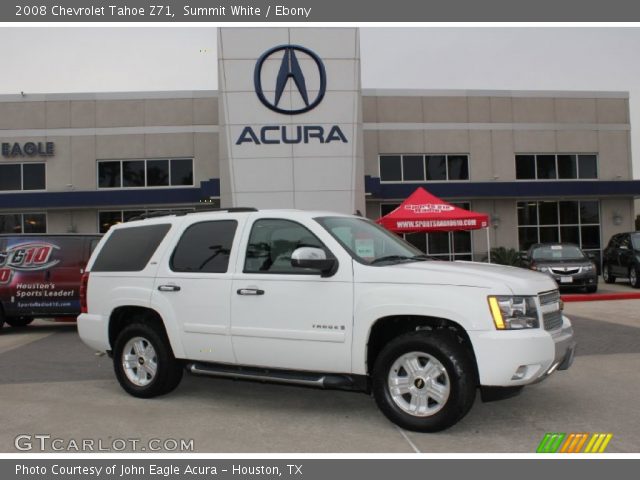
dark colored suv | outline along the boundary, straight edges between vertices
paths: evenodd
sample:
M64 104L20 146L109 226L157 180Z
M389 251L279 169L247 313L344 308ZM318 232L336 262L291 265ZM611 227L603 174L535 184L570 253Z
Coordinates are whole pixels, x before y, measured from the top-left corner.
M603 278L606 283L614 283L617 278L628 278L632 287L636 288L640 288L640 232L628 232L614 235L610 240L603 254Z
M552 276L561 288L583 288L589 293L595 293L598 287L597 270L592 258L586 254L575 244L561 243L544 243L532 245L523 258L524 265L529 268Z

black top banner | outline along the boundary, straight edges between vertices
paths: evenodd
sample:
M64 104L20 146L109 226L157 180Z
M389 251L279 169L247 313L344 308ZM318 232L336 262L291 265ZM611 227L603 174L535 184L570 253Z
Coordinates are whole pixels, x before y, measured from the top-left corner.
M627 0L539 0L534 2L527 0L397 0L390 1L336 0L127 0L16 0L0 4L0 22L7 22L254 22L258 23L275 22L635 22L640 21L640 3Z

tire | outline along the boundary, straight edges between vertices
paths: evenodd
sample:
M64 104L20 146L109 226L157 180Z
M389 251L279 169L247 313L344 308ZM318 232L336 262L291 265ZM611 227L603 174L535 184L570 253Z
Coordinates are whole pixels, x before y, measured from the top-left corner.
M640 274L637 267L635 266L631 266L629 272L629 279L630 283L633 288L640 288Z
M598 288L597 284L592 286L589 286L585 288L586 293L596 293Z
M606 264L603 267L603 274L602 272L604 282L608 284L612 284L616 282L616 277L611 273L611 269L610 265Z
M181 363L175 359L168 340L165 333L150 323L144 322L136 322L123 329L116 339L113 355L115 375L123 389L133 396L141 398L150 398L168 393L175 389L181 381L183 373L183 368Z
M21 317L16 317L6 318L5 320L7 324L15 328L22 328L27 326L33 322L34 318L33 317L29 317L19 316Z
M372 381L373 394L378 406L388 419L404 429L422 432L435 432L448 428L456 423L466 415L472 406L476 395L477 380L475 364L468 351L450 332L435 332L417 331L403 335L392 340L383 348L375 362ZM390 384L406 384L402 390L392 391ZM411 413L411 409L420 411Z

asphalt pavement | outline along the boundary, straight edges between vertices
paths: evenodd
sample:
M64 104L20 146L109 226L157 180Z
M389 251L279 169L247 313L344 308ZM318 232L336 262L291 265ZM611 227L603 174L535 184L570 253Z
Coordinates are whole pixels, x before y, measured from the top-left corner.
M540 384L525 388L519 397L483 404L478 397L470 413L458 424L446 431L434 434L422 434L403 431L391 423L378 411L372 398L364 394L191 376L187 374L176 391L166 396L149 400L136 399L126 394L115 381L111 360L105 356L98 356L80 341L74 324L58 324L42 321L23 329L4 328L0 335L0 452L16 452L30 444L39 452L42 441L46 451L52 451L51 440L58 439L56 446L68 449L87 440L104 448L145 451L155 448L170 450L182 440L188 451L221 453L244 452L328 452L332 453L377 452L391 453L480 452L534 452L546 432L609 432L614 435L606 452L640 452L640 421L637 404L640 393L640 300L567 303L566 312L573 319L578 345L577 356L570 370L556 373Z

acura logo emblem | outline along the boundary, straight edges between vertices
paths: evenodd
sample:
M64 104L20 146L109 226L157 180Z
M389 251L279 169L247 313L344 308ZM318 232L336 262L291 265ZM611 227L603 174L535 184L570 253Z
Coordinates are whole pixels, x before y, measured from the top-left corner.
M297 45L280 45L266 51L257 61L254 73L254 84L256 93L261 102L268 108L281 114L300 114L312 110L322 101L326 90L326 74L324 64L316 53L304 47ZM273 87L275 91L273 98L269 99L265 96L262 80L262 70L266 60L280 51L284 51L274 86L268 86L269 92ZM316 98L310 99L306 80L298 58L300 54L313 60L315 64L319 78L319 92L312 92ZM279 106L281 99L289 80L293 83L294 95L298 94L304 107L295 109L283 108Z

